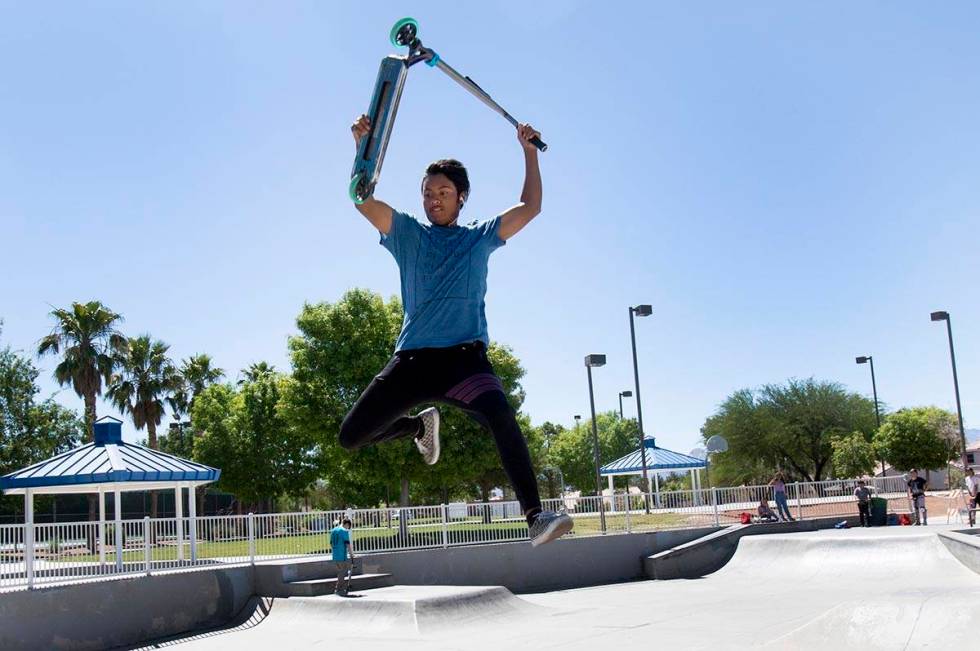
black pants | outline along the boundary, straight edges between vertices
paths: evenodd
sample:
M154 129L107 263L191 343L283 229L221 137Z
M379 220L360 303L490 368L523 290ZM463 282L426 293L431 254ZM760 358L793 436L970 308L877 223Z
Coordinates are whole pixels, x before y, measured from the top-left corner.
M427 348L401 351L395 354L362 394L342 423L339 439L341 445L349 450L417 434L420 426L419 418L407 416L408 411L424 403L439 402L459 407L493 434L503 467L514 489L525 515L533 515L542 509L537 484L526 442L504 393L503 388L488 359L482 341L445 348Z
M861 526L871 526L870 502L858 502L859 518Z

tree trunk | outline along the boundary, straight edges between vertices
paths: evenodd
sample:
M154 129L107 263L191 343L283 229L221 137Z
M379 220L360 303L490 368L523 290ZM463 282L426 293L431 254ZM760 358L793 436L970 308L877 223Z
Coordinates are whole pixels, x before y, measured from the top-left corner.
M85 417L86 433L85 442L94 442L94 425L97 417L96 408L96 396L94 392L87 392L84 397L85 409Z
M484 524L490 524L492 520L490 505L488 504L490 487L485 482L480 484L481 499L483 503L483 520Z
M96 397L94 392L87 392L84 397L85 409L85 423L86 427L85 442L94 442L94 425L96 418ZM97 494L87 494L88 508L88 521L97 521L99 512ZM95 527L89 527L87 535L87 545L92 554L97 554L98 552L96 545L96 532Z
M156 424L150 419L148 419L147 426L149 447L154 450L158 449L158 445L156 433ZM150 518L155 520L158 516L158 495L157 491L150 491ZM156 534L155 527L151 525L151 538L150 543L155 544Z

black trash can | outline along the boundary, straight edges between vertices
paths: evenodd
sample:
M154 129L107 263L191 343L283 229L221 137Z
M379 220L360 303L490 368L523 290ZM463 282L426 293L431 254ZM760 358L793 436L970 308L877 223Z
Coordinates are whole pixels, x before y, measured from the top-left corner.
M872 526L885 526L887 523L887 512L888 502L886 498L874 497L871 500L871 522Z

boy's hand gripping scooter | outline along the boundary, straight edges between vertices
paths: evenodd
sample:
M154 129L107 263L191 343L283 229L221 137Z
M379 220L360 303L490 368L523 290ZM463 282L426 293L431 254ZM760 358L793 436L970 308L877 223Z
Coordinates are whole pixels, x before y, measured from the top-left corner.
M517 128L519 123L470 78L462 75L445 63L435 51L424 46L417 36L418 22L411 18L403 18L396 23L390 32L390 41L396 46L409 48L408 54L402 57L390 55L382 60L369 110L370 130L360 141L352 172L349 193L354 203L361 204L372 195L380 174L384 156L409 68L422 61L431 67L437 67ZM537 137L529 141L541 151L547 151L547 145Z

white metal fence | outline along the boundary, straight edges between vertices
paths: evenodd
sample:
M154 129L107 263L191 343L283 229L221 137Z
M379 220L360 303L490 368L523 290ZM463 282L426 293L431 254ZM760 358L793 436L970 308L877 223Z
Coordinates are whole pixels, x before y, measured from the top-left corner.
M352 545L357 554L526 540L526 522L516 501L335 511L123 520L118 531L112 521L0 526L0 590L36 588L56 583L89 581L126 576L260 562L264 560L321 556L330 553L329 530L346 515L352 519ZM545 509L565 510L575 519L573 537L729 525L740 521L745 512L754 517L763 498L777 512L772 486L742 486L652 493L636 493L543 500ZM787 484L786 499L793 520L856 515L853 479ZM888 510L895 514L909 511L903 477L871 479L869 486L875 495L888 500Z

